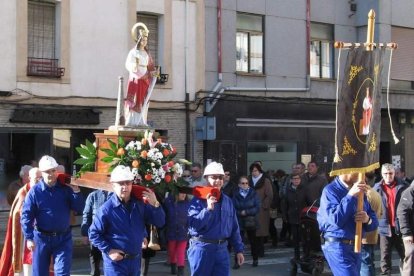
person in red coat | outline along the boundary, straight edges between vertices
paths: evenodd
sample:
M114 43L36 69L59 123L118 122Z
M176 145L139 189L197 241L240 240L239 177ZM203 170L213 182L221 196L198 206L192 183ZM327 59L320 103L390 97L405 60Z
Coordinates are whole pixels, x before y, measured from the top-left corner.
M41 173L38 168L32 168L29 172L29 182L19 189L12 204L8 221L7 230L3 249L0 261L0 275L4 276L23 275L31 275L32 263L32 252L27 249L27 247L22 245L25 241L22 232L20 220L23 203L26 196L31 187L37 183L41 178Z

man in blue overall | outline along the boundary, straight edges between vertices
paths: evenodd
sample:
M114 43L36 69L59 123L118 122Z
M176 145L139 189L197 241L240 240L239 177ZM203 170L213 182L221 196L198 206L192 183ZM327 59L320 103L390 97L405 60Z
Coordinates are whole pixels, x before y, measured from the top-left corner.
M93 217L96 215L97 211L107 200L112 193L104 190L95 190L89 194L86 200L85 207L83 211L83 217L81 227L81 233L86 239L86 243L89 242L88 237L88 232L89 228L92 223ZM102 259L102 254L100 250L96 247L90 244L90 248L89 257L91 270L90 275L93 276L101 276L100 269L100 263Z
M215 276L230 275L230 257L227 249L228 241L235 250L238 265L242 265L244 261L243 251L244 247L240 236L237 218L231 199L223 193L219 195L208 194L206 199L195 197L192 199L188 213L189 233L191 237L188 252L188 258L192 276ZM220 190L223 185L224 170L221 164L212 161L205 169L204 174L209 186Z
M27 246L29 250L33 251L33 276L42 276L49 275L49 268L51 257L53 258L55 275L70 275L73 245L70 224L70 211L72 210L78 213L82 213L84 206L84 199L78 186L58 182L57 169L58 165L54 158L49 156L43 156L39 162L39 169L42 173L42 180L37 184L32 187L26 197L22 211L21 223L24 234L27 241Z
M110 181L112 185L114 192L104 204L98 210L89 229L89 239L93 246L97 247L102 252L104 263L104 274L113 276L117 275L140 276L142 243L145 236L146 237L145 223L153 224L157 227L162 227L165 222L165 214L153 191L147 189L143 193L143 197L147 200L147 204L131 196L132 184L134 177L129 167L119 165L112 171Z
M367 186L364 181L358 183L358 173L341 175L328 185L323 190L317 217L319 227L324 239L324 243L322 247L324 255L334 275L348 276L358 276L360 272L361 260L361 255L354 252L354 239L356 226L356 222L363 222L363 231L374 231L378 226L378 221L374 211L371 208L365 195L367 190ZM357 199L359 191L364 193L364 198L363 211L357 212Z

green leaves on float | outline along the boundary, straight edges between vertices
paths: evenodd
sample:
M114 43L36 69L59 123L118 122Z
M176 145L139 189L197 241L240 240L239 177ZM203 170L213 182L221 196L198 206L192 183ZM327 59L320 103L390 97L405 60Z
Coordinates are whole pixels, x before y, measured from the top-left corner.
M78 147L76 147L76 150L80 156L81 157L74 161L74 164L78 165L82 165L76 176L78 177L83 173L89 171L94 171L95 169L95 163L97 154L95 145L91 143L87 138L85 141L85 145L82 144Z

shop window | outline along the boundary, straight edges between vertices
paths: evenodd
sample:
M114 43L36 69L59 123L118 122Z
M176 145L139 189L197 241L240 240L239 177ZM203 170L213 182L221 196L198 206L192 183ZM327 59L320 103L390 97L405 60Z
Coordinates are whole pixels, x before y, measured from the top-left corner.
M248 142L247 159L247 172L251 163L258 161L262 161L264 171L270 170L274 170L281 169L286 171L290 171L291 165L296 162L297 154L297 144L288 142L278 142L268 141L264 142Z

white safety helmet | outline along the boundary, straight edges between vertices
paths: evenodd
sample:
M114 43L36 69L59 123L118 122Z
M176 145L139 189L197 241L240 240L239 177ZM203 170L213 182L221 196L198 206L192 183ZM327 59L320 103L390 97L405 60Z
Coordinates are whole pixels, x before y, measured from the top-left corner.
M123 165L119 165L112 171L111 175L110 182L117 182L132 181L134 178L134 176L129 167Z
M51 169L54 169L58 167L58 164L54 158L50 156L46 155L42 157L39 162L39 170L43 172L47 171Z
M206 166L204 172L203 176L212 175L224 175L224 172L222 164L216 162L212 162Z

